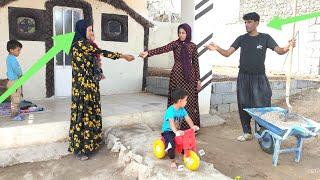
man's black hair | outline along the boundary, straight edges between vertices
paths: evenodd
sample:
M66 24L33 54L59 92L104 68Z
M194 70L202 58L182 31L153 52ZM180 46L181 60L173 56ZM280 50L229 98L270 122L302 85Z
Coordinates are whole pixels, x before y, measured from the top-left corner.
M243 20L247 20L260 21L260 18L259 14L258 14L255 12L250 12L252 13L248 13L243 16Z

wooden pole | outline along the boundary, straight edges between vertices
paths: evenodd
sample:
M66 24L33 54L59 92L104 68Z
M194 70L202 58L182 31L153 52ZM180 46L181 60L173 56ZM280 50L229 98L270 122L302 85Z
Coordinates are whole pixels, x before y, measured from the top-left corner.
M290 114L292 111L292 107L290 103L290 99L291 81L291 76L292 66L293 52L293 48L294 47L290 46L289 55L289 60L287 66L286 81L286 103ZM297 0L293 0L293 17L295 17L297 13ZM296 38L295 37L295 33L296 25L294 22L293 26L292 39Z

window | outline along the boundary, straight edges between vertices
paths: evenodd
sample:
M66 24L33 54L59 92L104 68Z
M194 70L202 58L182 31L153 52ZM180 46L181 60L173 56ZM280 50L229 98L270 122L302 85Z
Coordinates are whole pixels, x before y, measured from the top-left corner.
M76 22L81 19L83 19L83 14L81 9L65 7L56 6L53 10L54 16L54 35L58 35L67 33L72 32L74 32ZM56 57L56 65L61 66L70 66L71 64L71 55L68 55L62 52L60 52Z
M8 9L9 31L9 39L23 40L32 41L44 41L45 37L44 38L45 32L45 27L40 24L43 24L45 11L36 9L27 8L9 7Z
M25 17L20 17L17 19L18 31L20 33L27 33L31 34L35 32L35 20L33 18Z
M128 42L128 16L123 15L111 14L102 14L101 26L102 28L101 34L102 40L108 41L127 42Z
M112 20L108 22L107 29L108 32L107 33L111 36L115 37L120 35L121 33L121 24L120 22L115 20Z

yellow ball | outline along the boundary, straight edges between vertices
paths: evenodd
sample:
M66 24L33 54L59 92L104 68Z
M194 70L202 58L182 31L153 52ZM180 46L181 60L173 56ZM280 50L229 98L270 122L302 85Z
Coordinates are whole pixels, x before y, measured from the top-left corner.
M156 139L158 140L154 141L153 146L153 152L156 157L160 159L162 159L165 155L165 145L161 139Z
M184 156L183 159L185 165L189 170L196 171L198 168L200 164L200 159L197 154L193 151L190 151L190 156L188 157Z

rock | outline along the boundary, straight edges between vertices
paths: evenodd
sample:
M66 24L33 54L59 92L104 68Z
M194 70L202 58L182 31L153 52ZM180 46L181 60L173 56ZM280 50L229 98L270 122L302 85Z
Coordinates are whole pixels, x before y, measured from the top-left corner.
M141 164L142 164L143 160L143 157L139 155L133 155L133 159L137 162Z
M119 142L115 142L112 148L111 147L111 152L118 153L120 152L121 147L121 143Z
M128 151L120 151L119 156L119 162L123 165L130 163L133 157L133 155L132 151L126 152Z

